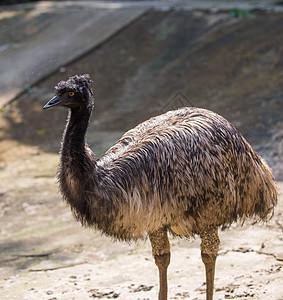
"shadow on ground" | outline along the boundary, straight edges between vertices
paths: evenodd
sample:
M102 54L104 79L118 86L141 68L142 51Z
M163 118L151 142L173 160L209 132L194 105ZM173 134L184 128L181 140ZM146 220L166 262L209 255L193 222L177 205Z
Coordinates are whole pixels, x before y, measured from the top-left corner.
M60 138L65 122L66 114L59 110L42 112L41 108L52 95L54 85L59 81L75 74L91 73L96 99L95 111L89 134L89 143L99 146L93 150L99 155L124 132L138 123L154 115L162 113L165 107L170 110L170 102L176 93L181 92L190 101L185 101L184 106L188 102L200 107L210 109L224 116L238 127L247 140L264 156L271 162L270 153L275 150L268 143L273 135L282 127L283 111L282 75L283 23L282 14L255 13L244 18L231 18L228 13L219 13L211 14L203 12L171 11L148 13L98 49L88 53L41 82L11 104L3 114L6 132L2 138L19 140L19 142L38 146L44 150L58 152ZM103 146L99 133L107 131L108 141Z

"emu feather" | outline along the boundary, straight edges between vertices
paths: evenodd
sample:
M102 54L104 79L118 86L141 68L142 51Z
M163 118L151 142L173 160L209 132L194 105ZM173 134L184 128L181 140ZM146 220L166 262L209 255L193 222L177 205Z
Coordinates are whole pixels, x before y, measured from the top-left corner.
M66 81L60 82L56 88L56 96L43 108L48 108L58 105L68 107L70 111L61 149L61 161L58 176L60 187L63 197L70 206L75 216L84 226L93 227L112 237L121 240L132 240L143 239L148 234L152 245L154 258L159 269L160 281L159 300L167 300L167 270L170 260L170 247L166 231L184 238L199 234L202 240L201 249L202 259L206 267L207 285L207 299L211 300L213 296L213 285L215 264L219 243L217 228L250 217L265 221L271 216L277 201L277 192L271 170L232 124L218 114L199 108L183 108L149 119L126 133L97 161L86 143L86 133L94 102L89 75L73 76Z

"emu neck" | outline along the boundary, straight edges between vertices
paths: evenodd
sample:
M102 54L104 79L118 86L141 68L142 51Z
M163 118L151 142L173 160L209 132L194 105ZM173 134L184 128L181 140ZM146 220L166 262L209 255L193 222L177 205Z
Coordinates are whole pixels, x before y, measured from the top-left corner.
M96 163L86 147L86 133L88 126L91 113L91 110L85 109L76 110L72 109L69 114L67 126L64 134L61 152L61 164L58 176L60 184L60 187L64 197L71 206L75 216L83 224L88 224L91 219L91 207L89 204L90 198L88 197L96 195L95 190L96 182L95 178L96 168ZM89 195L88 191L92 191Z
M86 140L86 132L88 127L89 121L91 114L91 110L84 108L79 109L74 109L70 110L68 118L67 126L64 134L62 148L62 155L70 154L75 155L84 152Z

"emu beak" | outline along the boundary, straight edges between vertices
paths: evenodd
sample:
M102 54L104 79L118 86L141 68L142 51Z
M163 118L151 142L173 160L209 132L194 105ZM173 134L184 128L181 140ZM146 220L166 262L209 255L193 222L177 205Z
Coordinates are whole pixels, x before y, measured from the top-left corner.
M57 105L61 103L62 101L63 100L59 98L61 97L55 96L42 108L44 109L48 109Z

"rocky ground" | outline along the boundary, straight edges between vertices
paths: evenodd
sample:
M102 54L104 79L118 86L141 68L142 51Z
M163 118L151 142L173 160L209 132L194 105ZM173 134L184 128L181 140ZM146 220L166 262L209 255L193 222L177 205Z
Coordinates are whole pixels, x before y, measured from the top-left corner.
M61 110L41 111L42 106L52 96L53 86L60 80L77 73L90 73L95 82L96 108L90 127L88 140L98 157L129 128L151 116L181 105L195 105L211 109L223 115L236 124L247 139L270 164L278 182L280 198L273 218L265 224L246 223L242 226L233 225L229 230L220 231L221 245L217 265L215 284L215 299L283 299L282 283L283 273L283 184L282 159L283 155L282 134L282 83L283 19L281 13L254 12L237 19L228 11L213 13L205 11L170 10L166 11L150 11L99 48L91 51L44 79L3 109L0 116L0 215L0 299L16 299L157 299L158 277L148 241L132 244L115 242L99 233L82 228L73 219L69 210L60 198L55 177L59 158L58 154L66 113ZM171 238L172 258L168 273L170 299L205 299L205 276L200 254L198 238L189 241Z

